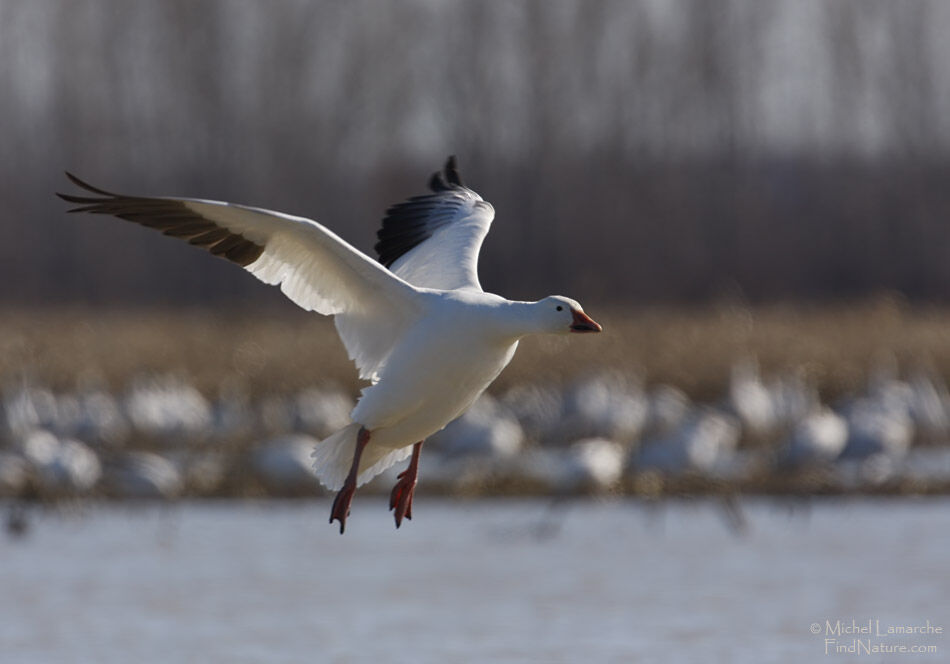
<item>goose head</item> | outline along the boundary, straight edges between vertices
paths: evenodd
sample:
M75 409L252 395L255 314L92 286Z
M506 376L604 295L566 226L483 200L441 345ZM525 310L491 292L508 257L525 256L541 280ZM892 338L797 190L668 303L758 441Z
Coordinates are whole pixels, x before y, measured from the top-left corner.
M603 328L585 313L582 306L576 301L562 296L550 296L532 304L539 323L544 332L557 334L576 333L594 333L601 332Z

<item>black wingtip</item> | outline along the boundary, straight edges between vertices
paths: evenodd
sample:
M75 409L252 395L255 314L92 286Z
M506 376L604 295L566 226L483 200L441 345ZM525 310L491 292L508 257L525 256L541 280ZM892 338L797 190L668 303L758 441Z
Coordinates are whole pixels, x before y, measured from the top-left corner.
M429 179L429 188L434 192L442 192L457 186L464 187L457 166L457 160L455 155L450 155L446 161L442 171L435 172Z
M70 213L75 212L80 212L86 210L86 205L84 201L80 201L76 200L77 197L65 194L58 192L54 192L55 195L64 201L73 204L82 202L84 204L70 209L66 211Z
M434 172L429 180L428 187L434 192L440 192L449 189L449 187L444 178L442 172Z
M457 160L455 155L450 155L445 164L444 169L445 177L450 184L460 186L464 186L457 167Z
M116 194L93 186L68 171L64 171L65 174L70 181L77 186L87 191L100 195L112 198L116 197Z

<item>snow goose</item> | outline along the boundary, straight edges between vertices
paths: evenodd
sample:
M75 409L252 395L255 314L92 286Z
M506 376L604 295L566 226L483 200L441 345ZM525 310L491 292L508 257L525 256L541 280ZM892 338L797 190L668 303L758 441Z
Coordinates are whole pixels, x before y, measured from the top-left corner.
M535 302L512 301L483 291L477 277L477 255L495 214L492 206L463 184L452 156L429 181L431 191L389 208L378 233L378 263L323 226L309 219L251 207L201 199L127 196L100 190L67 173L72 182L95 196L57 195L79 206L70 211L113 215L175 236L238 264L267 284L278 285L288 298L306 310L334 316L338 332L361 377L370 381L350 415L352 422L321 442L313 453L317 475L328 488L338 491L329 521L338 520L342 534L356 488L398 461L413 457L390 494L397 528L410 515L422 442L464 412L509 363L521 338L534 333L600 332L602 327L586 315L578 301L554 295Z

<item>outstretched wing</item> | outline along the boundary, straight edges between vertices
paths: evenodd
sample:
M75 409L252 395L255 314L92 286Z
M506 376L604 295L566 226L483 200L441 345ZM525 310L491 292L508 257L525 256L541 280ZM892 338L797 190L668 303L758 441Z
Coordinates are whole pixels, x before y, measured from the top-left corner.
M111 215L158 230L167 235L180 238L240 265L266 283L279 286L284 294L302 308L335 317L336 327L349 354L359 368L361 377L373 379L385 364L393 347L403 334L422 314L422 299L418 290L356 249L325 227L309 219L256 208L200 199L126 196L98 189L67 173L71 181L96 196L56 194L61 198L78 206L69 211Z
M389 208L377 234L379 241L375 246L380 262L401 278L415 286L445 290L464 289L481 290L477 272L478 253L494 217L494 209L475 192L463 185L458 173L455 156L448 158L443 171L434 174L428 183L432 193L413 197Z

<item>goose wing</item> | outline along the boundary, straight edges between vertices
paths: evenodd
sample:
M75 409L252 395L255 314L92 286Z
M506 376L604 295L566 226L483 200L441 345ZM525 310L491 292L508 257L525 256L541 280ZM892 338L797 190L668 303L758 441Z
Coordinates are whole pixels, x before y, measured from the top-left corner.
M377 234L379 241L375 246L380 262L401 278L416 286L443 290L466 289L481 290L477 272L478 253L494 217L494 208L461 182L454 156L448 158L443 170L434 174L429 181L430 193L413 197L389 208Z
M111 215L158 230L166 235L177 237L242 266L263 282L279 286L287 297L302 308L335 317L335 325L350 356L355 362L362 378L374 379L385 364L396 342L423 315L422 296L417 289L349 244L325 227L309 219L257 208L201 199L127 196L98 189L67 173L72 182L93 195L56 194L61 198L78 206L69 211Z

